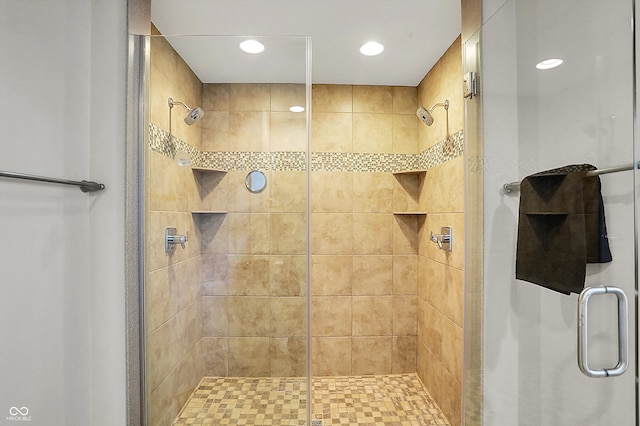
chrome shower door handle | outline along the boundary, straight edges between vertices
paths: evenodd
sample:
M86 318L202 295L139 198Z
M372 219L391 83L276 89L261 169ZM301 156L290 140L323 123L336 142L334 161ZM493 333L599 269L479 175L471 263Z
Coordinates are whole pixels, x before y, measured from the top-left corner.
M583 374L589 377L609 377L620 376L627 370L628 364L628 303L626 295L623 290L617 287L605 286L586 287L580 294L578 300L578 365ZM616 366L611 368L597 369L590 368L588 364L588 304L591 297L597 295L603 295L605 294L612 294L616 296L618 304L618 362Z

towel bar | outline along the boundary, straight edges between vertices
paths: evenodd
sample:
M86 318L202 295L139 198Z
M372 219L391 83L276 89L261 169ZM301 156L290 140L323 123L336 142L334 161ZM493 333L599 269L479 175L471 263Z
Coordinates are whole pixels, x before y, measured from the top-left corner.
M4 171L0 171L0 177L12 178L19 179L37 181L69 185L79 186L82 192L92 192L106 189L105 185L100 183L85 180L81 181L76 181L52 178L33 175L18 173Z
M640 162L634 162L633 164L627 165L595 170L589 171L585 173L585 177L589 177L598 176L604 174L613 173L623 171L633 170L640 167ZM509 183L505 183L502 188L503 188L504 193L509 194L520 190L520 182L513 182Z

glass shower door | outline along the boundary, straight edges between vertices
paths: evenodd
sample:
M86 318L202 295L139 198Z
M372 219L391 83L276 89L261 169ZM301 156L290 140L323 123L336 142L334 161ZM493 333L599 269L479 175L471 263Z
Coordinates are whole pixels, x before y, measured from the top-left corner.
M161 12L153 17L158 26L149 41L148 105L148 143L145 147L146 220L145 259L146 416L148 425L180 425L211 421L215 424L308 424L308 303L307 126L308 114L307 39L303 37L258 37L270 53L253 57L239 48L248 37L177 35L185 32L163 23ZM190 119L198 109L204 113L198 121Z
M636 190L635 169L600 175L608 242L612 256L612 262L585 264L584 288L593 288L579 310L578 293L565 294L516 277L516 264L530 263L535 273L547 269L555 260L516 259L516 246L543 240L540 233L528 234L529 242L523 238L522 222L537 220L520 214L522 192L517 185L509 185L510 193L502 187L532 174L569 165L589 164L601 169L616 167L631 169L635 163L634 136L635 107L633 7L630 0L602 2L530 0L509 0L500 4L485 2L482 32L483 60L484 154L484 282L483 421L484 425L636 425L636 303L635 299L637 263L635 209ZM559 233L567 216L545 216L546 235L569 252L576 252L576 241ZM629 365L625 372L615 371L625 354L625 339L628 346ZM570 269L566 262L559 262L549 271L557 276ZM624 296L628 299L628 311L620 310ZM579 346L582 350L583 367L578 366ZM603 287L619 289L604 293ZM588 369L599 370L593 378ZM555 196L552 190L542 197Z

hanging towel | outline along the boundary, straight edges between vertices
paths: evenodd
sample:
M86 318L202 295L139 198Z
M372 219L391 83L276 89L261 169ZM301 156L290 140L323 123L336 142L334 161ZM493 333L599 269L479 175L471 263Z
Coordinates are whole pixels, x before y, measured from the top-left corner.
M584 287L586 268L586 263L603 263L612 261L607 235L600 181L599 176L585 177L585 172L597 169L589 164L567 166L538 173L527 177L521 182L516 263L516 278L534 283L564 294L579 293Z

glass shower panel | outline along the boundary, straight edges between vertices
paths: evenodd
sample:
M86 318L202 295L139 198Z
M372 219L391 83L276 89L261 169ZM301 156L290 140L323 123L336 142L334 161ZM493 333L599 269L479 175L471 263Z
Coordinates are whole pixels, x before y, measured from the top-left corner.
M308 278L307 141L307 39L303 37L257 37L266 50L258 56L243 52L239 46L245 37L172 36L155 27L150 40L148 124L149 139L146 154L146 266L145 299L147 423L151 425L189 424L197 418L228 419L249 418L250 424L307 424L308 361L307 308ZM165 243L165 232L170 234L170 244Z
M636 371L633 362L621 377L589 378L581 372L577 364L578 294L566 295L515 277L516 251L519 223L530 219L519 214L520 191L504 192L502 186L535 173L568 165L590 164L600 169L634 165L634 64L633 59L632 2L627 0L604 2L529 0L510 0L498 7L492 3L485 4L485 16L490 16L483 25L484 157L484 215L485 219L484 266L484 285L483 418L486 425L633 425L636 417L635 385ZM607 231L613 258L612 262L587 264L585 286L613 286L621 288L629 299L629 358L635 358L635 272L634 171L624 171L600 176ZM589 303L588 362L592 368L610 368L618 362L618 315L616 298L609 295L594 298ZM545 69L540 63L552 59L562 59L560 66ZM568 264L555 266L554 274L563 274ZM550 239L562 238L554 231L559 228L550 228ZM564 246L568 252L575 249L568 238ZM537 268L542 269L547 265L538 262Z

